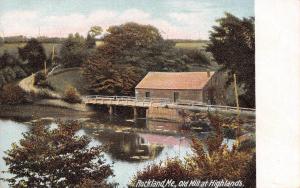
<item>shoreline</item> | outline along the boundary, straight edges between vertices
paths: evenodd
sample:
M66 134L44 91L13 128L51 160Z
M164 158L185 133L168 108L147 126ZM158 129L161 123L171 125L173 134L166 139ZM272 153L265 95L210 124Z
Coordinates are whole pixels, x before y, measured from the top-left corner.
M48 105L32 104L24 104L22 105L0 105L0 117L3 118L14 119L19 120L17 119L31 120L43 118L47 117L51 117L59 119L75 119L88 117L91 115L95 114L97 112L89 111L80 111L73 109L64 107Z

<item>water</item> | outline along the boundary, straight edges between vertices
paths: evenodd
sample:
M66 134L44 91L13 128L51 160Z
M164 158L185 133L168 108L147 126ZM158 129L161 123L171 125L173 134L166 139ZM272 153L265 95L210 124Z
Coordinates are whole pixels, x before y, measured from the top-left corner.
M141 170L148 165L153 163L157 163L171 157L175 157L176 156L182 158L191 152L189 139L179 134L174 134L177 129L177 124L171 123L165 123L167 127L171 127L170 130L173 134L171 135L154 134L153 131L160 131L164 123L159 122L155 123L147 123L143 119L137 124L131 121L124 121L118 120L112 121L93 119L86 122L82 128L77 134L90 136L92 139L91 145L104 144L111 144L104 156L107 163L113 164L113 169L115 177L109 179L109 181L119 183L119 187L128 187L126 186L138 170ZM2 158L5 150L10 149L13 142L18 142L22 137L22 133L30 130L30 126L10 120L0 120L0 158L0 170L7 170L7 166ZM8 187L6 182L1 182L0 187ZM138 131L133 132L129 130L138 127ZM55 124L51 123L50 127L55 129Z
M28 131L30 128L27 126L23 124L8 120L0 120L0 171L7 170L7 168L3 159L4 155L5 155L4 152L5 151L11 148L11 144L15 142L18 142L22 137L22 133ZM2 182L0 180L0 187L8 187L7 184L8 183ZM9 176L6 174L0 174L0 176L4 178L8 178Z
M137 171L141 170L150 164L158 163L167 159L167 158L178 157L182 159L188 154L192 153L190 145L190 141L180 129L180 125L176 123L151 121L141 119L136 122L129 119L115 118L112 119L108 116L104 114L97 114L96 116L76 118L84 122L82 128L76 133L79 135L87 135L92 138L90 145L109 144L109 148L104 155L107 163L112 164L115 177L110 178L109 181L119 183L119 187L126 187ZM11 148L11 143L20 141L23 132L29 131L31 126L24 123L20 123L10 120L0 120L0 171L8 169L2 157L5 155L4 151ZM227 144L231 148L234 140L228 139L224 139L224 144ZM50 128L57 128L56 124L48 121ZM8 187L7 182L0 182L0 187ZM199 134L199 138L203 137L205 138L207 134ZM56 119L55 115L52 119ZM2 173L0 177L4 177ZM5 177L10 176L6 174Z

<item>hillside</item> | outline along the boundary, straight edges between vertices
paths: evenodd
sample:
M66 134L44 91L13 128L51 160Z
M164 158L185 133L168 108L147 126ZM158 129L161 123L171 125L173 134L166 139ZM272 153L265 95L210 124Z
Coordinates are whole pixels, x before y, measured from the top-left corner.
M87 90L85 86L87 85L85 81L83 74L82 76L83 71L81 68L77 67L76 68L72 68L62 69L55 71L52 75L48 76L48 80L55 91L61 95L64 93L65 89L71 86L75 87L81 95L83 95L87 94Z

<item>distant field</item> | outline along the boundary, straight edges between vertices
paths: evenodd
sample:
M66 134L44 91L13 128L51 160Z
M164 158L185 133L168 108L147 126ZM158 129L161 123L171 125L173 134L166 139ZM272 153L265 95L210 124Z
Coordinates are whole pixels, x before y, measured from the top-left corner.
M2 55L5 51L5 50L9 53L13 55L18 55L18 47L24 47L26 43L13 43L11 44L5 44L0 46L0 55ZM176 45L177 48L194 49L205 49L207 45L207 42L177 42ZM42 44L45 49L45 51L48 57L51 54L53 46L55 47L56 54L57 53L58 53L61 47L61 44L57 43L44 43ZM96 41L96 46L100 46L104 44L103 43L102 41Z
M193 49L205 49L207 47L208 43L206 42L177 42L176 45L177 48Z
M5 50L9 53L13 55L17 55L18 53L18 47L24 47L26 43L13 43L11 44L5 44L1 46L0 47L0 55L2 55L3 54ZM45 49L45 51L48 57L51 54L53 46L54 46L56 54L60 49L61 45L62 44L56 43L44 43L42 44Z

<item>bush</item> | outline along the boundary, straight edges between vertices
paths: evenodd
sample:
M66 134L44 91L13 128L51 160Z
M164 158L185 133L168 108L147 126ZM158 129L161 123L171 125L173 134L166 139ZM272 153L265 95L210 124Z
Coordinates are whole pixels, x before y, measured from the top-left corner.
M4 75L2 71L0 69L0 88L3 88L1 87L7 83Z
M0 93L0 103L3 104L7 104L11 105L20 104L24 103L29 102L26 92L24 91L18 86L11 84L6 84L2 89Z
M22 69L23 68L18 65L17 65L12 68L14 71L16 75L16 78L23 78L27 76L26 72Z
M51 86L51 85L47 80L47 78L44 72L38 72L35 74L34 81L34 85L39 87L42 88L47 88L53 90L55 89Z
M42 89L35 95L39 98L44 99L56 99L59 97L52 95L54 94L51 94L48 90L44 89Z
M192 141L193 154L185 158L185 160L174 159L170 159L159 164L150 165L143 170L138 172L133 178L131 185L136 185L138 179L144 181L150 179L158 180L173 179L177 183L182 180L202 179L203 181L208 180L221 180L238 181L240 180L249 187L255 187L255 154L252 149L246 148L243 149L236 145L235 144L231 150L227 148L227 146L222 144L223 138L222 132L220 130L221 123L216 118L212 121L216 127L216 134L203 141L193 138Z
M65 99L63 100L69 103L81 103L82 99L81 101L80 95L76 89L77 88L75 88L71 86L69 87L65 90L64 97L63 99Z

